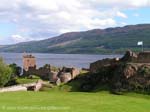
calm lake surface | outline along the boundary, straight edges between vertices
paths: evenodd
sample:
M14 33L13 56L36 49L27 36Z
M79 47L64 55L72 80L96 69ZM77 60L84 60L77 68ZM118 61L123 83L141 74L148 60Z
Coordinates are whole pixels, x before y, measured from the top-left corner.
M36 62L38 67L40 67L44 65L45 64L49 64L60 67L64 66L69 67L85 68L89 68L90 63L106 58L111 58L120 57L123 55L95 55L79 54L54 54L38 53L32 53L36 58ZM18 65L22 67L22 59L23 53L0 53L0 57L2 57L7 64L16 63Z

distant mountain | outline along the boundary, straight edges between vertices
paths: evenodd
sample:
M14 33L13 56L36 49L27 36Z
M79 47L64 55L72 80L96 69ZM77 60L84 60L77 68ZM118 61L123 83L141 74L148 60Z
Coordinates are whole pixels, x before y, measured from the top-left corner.
M72 32L63 34L59 36L43 40L37 41L25 42L12 45L0 46L0 52L30 52L49 53L80 53L84 54L86 53L90 54L99 53L121 53L128 49L133 49L131 50L137 51L141 50L140 46L136 46L138 41L143 41L146 50L150 50L150 24L140 24L138 25L129 25L124 27L120 27L103 29L96 29L83 32Z

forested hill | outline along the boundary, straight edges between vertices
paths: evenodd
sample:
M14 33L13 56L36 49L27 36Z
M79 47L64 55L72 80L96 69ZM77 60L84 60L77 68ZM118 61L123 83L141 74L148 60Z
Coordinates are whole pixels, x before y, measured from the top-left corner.
M78 53L83 54L87 53L88 54L107 53L121 53L127 50L127 49L131 49L135 51L137 51L141 50L141 46L137 46L137 42L139 41L143 41L145 50L150 50L150 24L141 24L137 25L129 25L124 27L120 27L103 29L97 29L81 32L72 32L63 34L59 36L43 40L37 41L25 42L12 45L0 46L0 52L30 52L49 53Z

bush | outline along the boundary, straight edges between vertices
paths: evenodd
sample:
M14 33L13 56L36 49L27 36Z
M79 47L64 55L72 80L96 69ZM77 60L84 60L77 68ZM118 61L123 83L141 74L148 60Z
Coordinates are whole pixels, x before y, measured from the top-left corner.
M19 76L20 78L21 70L22 70L21 67L20 68L17 64L13 63L14 64L10 64L9 67L11 68L12 72L9 82L4 86L9 86L16 85L18 83L16 81Z
M15 77L18 77L16 76L20 77L22 69L22 68L17 65L18 64L12 63L14 64L10 64L9 66L12 70L14 78Z
M150 76L150 66L143 66L139 69L138 73L139 71L139 74L146 76Z
M0 87L2 87L7 83L8 83L11 77L12 73L12 69L3 62L2 58L0 58Z

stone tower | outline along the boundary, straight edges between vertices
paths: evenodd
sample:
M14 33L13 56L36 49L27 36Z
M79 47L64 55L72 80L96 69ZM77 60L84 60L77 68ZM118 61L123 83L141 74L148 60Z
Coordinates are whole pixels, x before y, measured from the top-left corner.
M34 56L32 55L23 55L23 67L24 71L28 71L30 69L28 68L32 68L36 69L36 60Z

